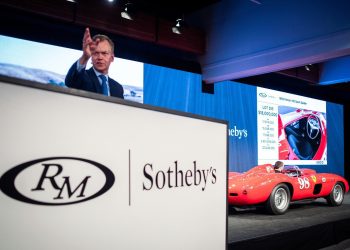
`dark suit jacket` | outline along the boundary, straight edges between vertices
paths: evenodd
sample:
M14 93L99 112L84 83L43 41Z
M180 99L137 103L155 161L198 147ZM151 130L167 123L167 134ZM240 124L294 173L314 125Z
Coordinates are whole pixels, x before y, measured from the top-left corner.
M69 87L87 91L98 93L102 94L102 87L92 67L88 70L83 69L79 72L77 69L77 61L71 67L68 72L65 79L65 83L67 87ZM110 92L110 95L116 97L123 98L123 87L116 81L109 77L108 80Z

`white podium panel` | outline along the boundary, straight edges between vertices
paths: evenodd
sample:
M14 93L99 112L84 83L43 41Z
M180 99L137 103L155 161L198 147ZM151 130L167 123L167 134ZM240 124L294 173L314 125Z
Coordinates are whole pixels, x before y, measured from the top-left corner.
M44 89L2 82L0 86L0 225L0 249L12 250L125 249L226 249L227 211L227 124L219 121L195 118L152 109L147 106L132 104L114 99L77 91Z

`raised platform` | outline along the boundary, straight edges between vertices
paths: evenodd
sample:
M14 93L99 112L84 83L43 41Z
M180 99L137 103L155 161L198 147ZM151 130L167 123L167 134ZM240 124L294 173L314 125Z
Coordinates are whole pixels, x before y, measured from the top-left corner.
M292 204L286 214L277 216L275 215L270 215L259 209L240 209L234 212L230 212L228 218L228 249L232 249L236 250L243 249L267 249L271 250L276 249L282 250L289 249L319 249L323 248L336 249L346 249L343 247L350 247L350 242L346 240L350 238L350 194L347 194L342 205L338 207L329 207L324 199L318 199L312 202L300 202ZM338 248L331 248L335 246Z

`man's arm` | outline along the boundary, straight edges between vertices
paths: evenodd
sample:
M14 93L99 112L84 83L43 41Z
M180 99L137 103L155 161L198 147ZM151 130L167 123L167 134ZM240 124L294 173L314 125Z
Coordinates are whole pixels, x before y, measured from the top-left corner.
M83 53L79 60L80 65L86 65L91 56L93 51L95 50L96 44L92 39L90 33L89 28L86 28L85 31L83 38L83 40L82 49Z
M70 68L65 78L65 85L68 87L79 88L82 82L80 75L80 74L84 73L81 71L84 71L84 68L79 70L78 66L79 60L73 64Z
M76 88L81 88L83 83L82 80L82 75L84 72L86 65L97 45L98 41L93 41L91 37L89 28L86 28L84 34L82 42L82 50L83 54L82 55L70 68L66 76L65 81L66 86Z

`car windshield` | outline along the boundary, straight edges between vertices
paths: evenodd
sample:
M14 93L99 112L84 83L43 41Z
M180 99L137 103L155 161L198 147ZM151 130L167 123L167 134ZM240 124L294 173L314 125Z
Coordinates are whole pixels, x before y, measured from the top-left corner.
M284 166L283 171L283 173L287 174L288 176L297 177L301 175L301 172L298 166Z

